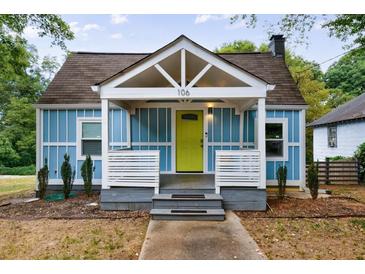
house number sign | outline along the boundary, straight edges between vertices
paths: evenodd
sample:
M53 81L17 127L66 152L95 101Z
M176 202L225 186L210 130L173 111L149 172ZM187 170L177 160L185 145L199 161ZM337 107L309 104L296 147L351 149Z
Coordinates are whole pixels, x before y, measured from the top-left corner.
M190 92L188 90L182 89L178 89L178 96L185 97L189 97L190 96Z

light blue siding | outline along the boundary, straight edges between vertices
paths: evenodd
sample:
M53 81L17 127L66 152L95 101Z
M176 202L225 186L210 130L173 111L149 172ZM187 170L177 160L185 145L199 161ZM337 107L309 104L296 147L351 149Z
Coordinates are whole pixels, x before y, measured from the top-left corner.
M155 108L150 108L149 111L149 142L156 142L157 140L157 109Z
M158 109L158 125L159 123L158 132L158 137L159 135L158 141L161 142L166 142L167 138L167 133L166 135L167 130L166 123L167 123L166 110L165 108L160 108L162 109Z
M95 160L94 163L94 171L93 175L94 179L101 179L102 177L102 161L100 160Z
M112 142L121 142L121 111L119 110L112 110L113 120L112 118L113 124L113 133L111 137L112 137Z
M59 114L58 125L58 134L59 142L66 142L67 137L66 134L67 125L66 124L66 112L65 110L61 110L57 113Z
M231 109L227 108L224 108L223 111L223 142L230 142L231 140Z
M49 135L48 137L49 131L49 111L47 110L46 109L43 113L43 142L48 142L49 140Z
M67 151L66 146L59 146L58 149L58 171L57 178L61 179L62 178L61 175L61 167L64 160L64 155L65 155Z
M57 111L55 110L51 110L50 113L50 142L56 142L58 141L57 130Z
M57 168L58 164L57 153L57 146L50 146L49 149L49 178L52 179L57 179Z
M68 110L68 142L76 142L76 110Z

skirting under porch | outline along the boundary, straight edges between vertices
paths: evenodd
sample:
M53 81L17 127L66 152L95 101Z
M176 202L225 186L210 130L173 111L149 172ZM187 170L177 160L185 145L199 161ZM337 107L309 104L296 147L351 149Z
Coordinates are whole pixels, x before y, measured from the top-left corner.
M101 189L101 208L104 210L150 210L153 206L153 198L155 195L153 187L112 187L109 189ZM160 174L160 195L190 194L195 195L207 195L207 197L215 193L215 183L213 174ZM223 198L222 205L223 209L238 210L261 211L266 210L266 201L267 197L265 189L260 189L249 187L221 187L220 194ZM176 199L176 203L170 203L171 208L179 208L183 199ZM191 199L192 203L199 207L198 199Z

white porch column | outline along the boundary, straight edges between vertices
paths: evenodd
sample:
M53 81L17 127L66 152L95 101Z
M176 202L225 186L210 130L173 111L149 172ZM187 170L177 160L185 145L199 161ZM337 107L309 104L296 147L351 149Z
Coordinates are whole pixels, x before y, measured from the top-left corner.
M37 175L38 170L43 167L42 160L42 154L41 152L43 151L42 144L42 132L43 124L42 126L43 121L42 116L42 112L40 108L36 108L36 173L35 175ZM35 189L38 190L38 180L37 176L36 176L35 183ZM49 167L49 163L47 163L48 165Z
M261 168L260 177L260 181L259 188L261 189L265 189L266 187L266 153L265 132L266 115L265 102L265 98L259 98L258 100L257 115L257 127L258 125L257 134L257 148L260 152L260 164Z
M101 103L102 109L102 187L103 189L110 188L107 183L108 173L108 161L109 141L109 129L108 131L109 123L109 100L107 99L102 99L102 105Z

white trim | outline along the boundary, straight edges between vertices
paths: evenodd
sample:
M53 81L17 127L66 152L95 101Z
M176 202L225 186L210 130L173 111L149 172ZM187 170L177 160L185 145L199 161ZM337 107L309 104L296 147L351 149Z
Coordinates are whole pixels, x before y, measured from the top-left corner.
M102 119L99 117L77 117L76 120L76 156L77 160L84 160L86 159L86 155L82 155L82 124L86 122L102 123ZM91 155L93 160L102 160L103 158L103 152L100 156L96 155ZM102 143L102 135L100 139ZM103 135L103 131L101 134ZM69 142L68 145L70 144Z
M299 110L308 109L308 105L266 105L266 109L269 110ZM254 109L256 109L255 105L253 108Z
M183 96L179 95L179 88L158 88L154 87L150 88L127 88L103 87L100 96L101 99L119 100L144 100L148 99L152 100L173 99L179 100L180 99L214 99L231 98L235 99L244 98L259 98L266 97L266 90L258 87L193 87L188 89L190 96Z
M260 181L259 188L264 189L266 188L266 148L265 131L266 113L265 102L265 98L259 98L258 100L257 121L257 148L260 154Z
M42 117L42 111L38 108L36 108L36 174L40 169L42 166L42 148L41 150L42 144L42 135L43 137L42 130L42 121L41 123ZM35 189L38 190L38 179L36 175L35 181Z
M63 183L62 179L49 179L49 185L63 185ZM74 185L83 185L84 183L83 179L75 179L74 181ZM92 181L93 185L101 185L102 179L93 179Z
M300 185L301 189L304 189L306 185L306 131L305 133L306 127L306 111L304 108L300 113L301 117L300 118L300 149L300 181L301 181Z
M142 62L132 69L120 75L118 75L105 83L101 83L101 95L103 92L104 88L116 87L135 76L177 52L181 50L181 66L185 66L185 50L186 50L218 68L252 87L259 87L265 90L265 94L269 86L267 82L232 65L218 57L213 53L203 49L184 37L182 37L157 54L153 55ZM181 79L183 89L185 85L184 75ZM185 74L185 69L181 72Z
M176 88L180 88L180 87L176 81L158 64L155 64L154 66L172 86Z
M212 66L211 64L207 64L194 78L188 85L186 88L189 89L195 85L201 78L201 77L205 75L206 73Z
M101 104L99 103L92 104L84 103L82 104L37 104L33 105L37 108L44 109L48 110L47 109L55 110L53 109L63 109L61 110L70 109L90 109L95 108L99 109L101 108Z
M46 146L77 146L77 142L43 142L43 145ZM84 117L80 117L78 118L82 118Z
M108 171L108 162L109 140L109 128L108 130L109 124L109 103L108 99L102 99L102 107L101 109L102 115L101 119L102 123L102 179L103 177L102 184L102 188L106 189L111 188L107 185Z
M266 124L269 123L280 123L284 126L282 127L283 133L283 156L281 157L271 156L266 156L266 159L269 161L288 161L288 118L275 118L267 117L266 120ZM265 143L266 141L267 140L265 136Z
M181 88L184 89L185 89L186 85L186 53L184 47L181 51Z

